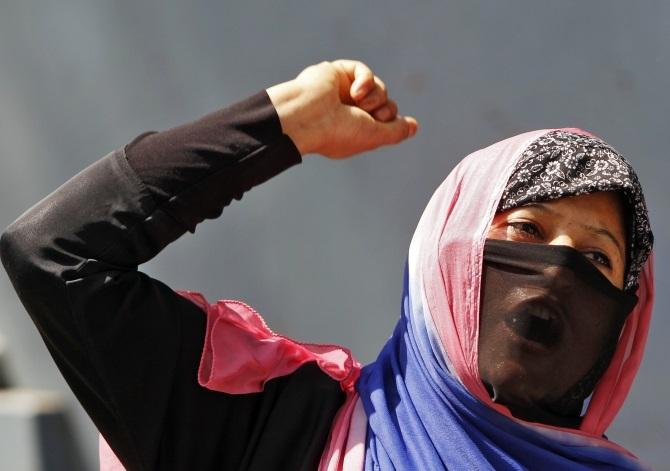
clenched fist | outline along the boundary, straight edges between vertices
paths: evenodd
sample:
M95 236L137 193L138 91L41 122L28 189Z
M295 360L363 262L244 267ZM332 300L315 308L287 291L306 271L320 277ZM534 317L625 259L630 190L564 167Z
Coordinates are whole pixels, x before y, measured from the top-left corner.
M343 158L385 145L398 143L415 134L419 125L415 118L398 115L398 105L388 97L385 83L362 62L350 60L338 60L331 62L323 62L306 68L295 79L270 87L267 92L278 113L284 133L291 138L302 155L313 153L336 159Z

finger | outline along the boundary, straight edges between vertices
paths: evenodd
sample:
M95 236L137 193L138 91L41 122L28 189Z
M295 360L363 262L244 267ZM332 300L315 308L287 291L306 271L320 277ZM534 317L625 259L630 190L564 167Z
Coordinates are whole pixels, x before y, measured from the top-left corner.
M418 123L415 118L397 115L394 120L387 122L376 122L378 145L396 144L401 142L410 137L414 136L418 129Z
M369 67L362 62L353 60L341 59L333 62L334 65L344 71L351 82L350 93L351 97L355 100L359 100L366 96L375 86L374 75Z
M395 144L415 135L418 129L418 123L416 118L397 115L393 120L386 122L378 121L368 114L356 107L350 107L349 110L356 119L359 124L359 128L366 137L367 144L366 147L370 149L385 145Z
M374 78L375 86L357 105L366 111L372 112L376 109L386 104L388 100L388 95L386 87L382 80L375 76Z
M398 109L397 104L392 100L388 100L385 105L375 110L371 113L374 118L379 121L386 122L393 120L396 117Z

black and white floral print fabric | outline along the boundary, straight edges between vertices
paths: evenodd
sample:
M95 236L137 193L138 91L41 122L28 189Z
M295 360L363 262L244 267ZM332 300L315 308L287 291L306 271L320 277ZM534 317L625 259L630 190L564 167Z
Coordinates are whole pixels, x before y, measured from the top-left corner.
M640 271L650 253L653 243L653 235L650 228L647 208L638 178L631 166L617 151L603 141L595 137L566 130L553 130L532 142L523 153L504 191L498 208L500 212L534 202L545 201L603 191L622 191L629 216L628 239L628 250L629 258L624 287L626 291L633 292L637 290Z

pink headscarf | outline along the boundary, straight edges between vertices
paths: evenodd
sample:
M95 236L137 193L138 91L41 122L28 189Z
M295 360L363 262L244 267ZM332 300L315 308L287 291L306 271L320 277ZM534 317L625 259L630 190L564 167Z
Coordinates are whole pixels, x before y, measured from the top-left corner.
M437 334L456 375L466 388L480 400L503 414L512 417L508 409L492 402L480 379L478 368L479 302L483 246L501 195L519 157L529 144L551 130L539 130L515 136L475 152L464 159L438 188L425 209L410 245L410 270L415 270L425 294L425 302ZM582 435L609 444L602 436L620 409L629 391L642 359L650 323L654 294L652 253L642 270L638 292L639 302L625 323L615 354L608 369L597 385L579 430L537 425L543 427ZM578 129L565 129L578 133L590 134Z

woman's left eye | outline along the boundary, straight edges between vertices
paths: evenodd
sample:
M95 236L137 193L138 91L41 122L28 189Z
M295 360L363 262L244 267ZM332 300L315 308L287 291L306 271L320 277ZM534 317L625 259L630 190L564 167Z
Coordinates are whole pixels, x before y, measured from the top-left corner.
M600 252L586 252L584 255L595 262L600 264L609 268L611 267L611 263L609 257L608 257L604 254Z

